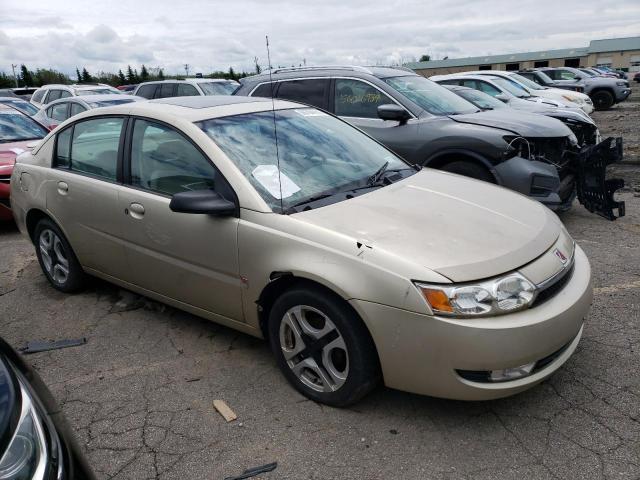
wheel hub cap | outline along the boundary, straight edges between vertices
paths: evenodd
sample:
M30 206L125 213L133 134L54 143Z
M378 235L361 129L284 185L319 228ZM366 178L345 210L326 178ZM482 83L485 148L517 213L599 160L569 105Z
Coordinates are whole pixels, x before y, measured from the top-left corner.
M50 229L46 229L41 232L39 240L39 247L44 268L55 283L62 285L67 281L69 273L69 262L63 245L58 235Z

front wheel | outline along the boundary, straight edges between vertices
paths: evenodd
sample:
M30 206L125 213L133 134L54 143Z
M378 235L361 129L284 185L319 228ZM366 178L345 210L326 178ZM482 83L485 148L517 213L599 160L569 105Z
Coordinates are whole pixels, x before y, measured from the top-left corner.
M591 98L593 103L596 110L606 110L612 107L614 103L614 99L613 95L609 92L605 90L601 90L592 94Z
M341 298L318 288L295 288L286 292L276 300L269 314L269 337L278 365L289 382L302 394L315 401L338 407L350 405L361 399L377 385L379 377L378 359L372 339L362 321Z

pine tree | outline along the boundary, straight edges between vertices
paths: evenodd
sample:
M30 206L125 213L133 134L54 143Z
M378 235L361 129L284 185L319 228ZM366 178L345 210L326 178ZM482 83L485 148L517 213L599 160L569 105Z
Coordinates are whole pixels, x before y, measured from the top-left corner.
M118 73L118 77L119 83L120 85L124 85L126 83L126 79L121 69L119 69Z
M144 82L148 81L149 79L149 74L147 69L145 65L143 64L141 68L141 81Z
M81 74L78 68L79 67L76 67L76 71L77 81L78 83L82 82L82 79Z
M160 68L158 72L158 79L160 80L164 80L165 78L164 76L163 69Z
M236 75L232 67L229 67L229 71L228 73L229 79L236 80Z
M132 84L135 83L135 76L133 71L130 65L128 65L127 70L126 79L128 84Z
M137 69L134 69L134 83L139 83L140 81L140 77L139 77Z
M21 71L20 78L23 84L23 86L34 86L34 82L32 72L28 70L28 69L23 63L21 66Z
M92 78L86 68L83 68L81 75L82 82L87 83L88 83L92 82Z

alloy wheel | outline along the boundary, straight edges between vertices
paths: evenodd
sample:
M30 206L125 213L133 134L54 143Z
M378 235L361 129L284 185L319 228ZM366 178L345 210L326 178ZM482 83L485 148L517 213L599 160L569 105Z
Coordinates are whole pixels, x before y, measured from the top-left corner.
M54 282L60 285L64 285L69 276L69 261L60 237L52 229L45 229L40 233L39 242L39 248L44 268Z
M289 309L284 315L280 324L279 332L280 346L286 363L299 380L306 386L318 392L333 392L339 389L346 381L349 371L349 356L345 342L340 332L330 318L319 310L309 306L299 305Z

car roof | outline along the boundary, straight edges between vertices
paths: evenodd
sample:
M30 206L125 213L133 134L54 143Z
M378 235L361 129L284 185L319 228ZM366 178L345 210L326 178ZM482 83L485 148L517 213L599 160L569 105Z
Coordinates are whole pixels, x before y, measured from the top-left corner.
M66 102L81 103L90 103L102 101L118 100L122 100L133 99L133 101L146 100L144 98L136 96L117 94L103 94L101 95L80 95L72 97L61 98L46 104L45 108L49 108L53 105L62 103Z
M449 79L465 79L486 80L491 80L494 78L500 78L500 76L494 75L467 75L463 73L454 74L438 75L429 78L434 81Z
M413 71L404 67L370 66L371 67L352 65L330 65L328 66L319 66L279 68L263 72L260 74L240 79L240 83L256 83L267 82L271 79L281 80L285 79L305 77L318 77L347 76L366 78L370 76L376 77L381 79L385 78L403 76L419 76Z

